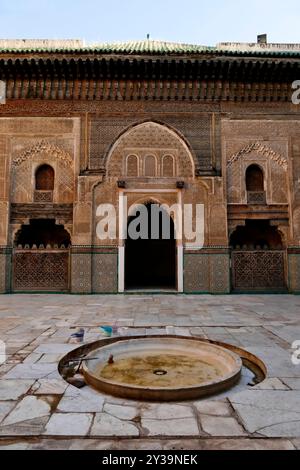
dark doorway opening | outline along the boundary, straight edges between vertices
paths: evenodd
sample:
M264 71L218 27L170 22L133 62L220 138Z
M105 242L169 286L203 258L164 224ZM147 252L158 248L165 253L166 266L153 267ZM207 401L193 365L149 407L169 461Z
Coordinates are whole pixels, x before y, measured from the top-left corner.
M234 249L238 248L247 249L282 249L283 247L281 235L278 231L276 226L271 226L268 220L246 220L245 226L238 226L231 236L230 240L230 244Z
M125 288L130 290L135 289L176 289L176 245L174 223L172 219L163 209L160 214L159 221L158 239L154 239L151 236L154 220L151 216L151 210L152 202L145 205L148 212L148 239L139 238L135 240L128 236L125 245ZM170 230L168 239L164 239L162 231L164 217L164 222L168 221ZM128 228L131 222L140 216L138 212L137 215L128 219Z
M63 225L56 225L54 219L31 219L29 225L23 225L21 230L17 233L15 241L15 246L19 246L19 245L32 247L34 245L38 247L42 245L45 247L49 245L53 247L55 245L59 246L63 245L67 248L71 243L70 237L69 233L65 230Z

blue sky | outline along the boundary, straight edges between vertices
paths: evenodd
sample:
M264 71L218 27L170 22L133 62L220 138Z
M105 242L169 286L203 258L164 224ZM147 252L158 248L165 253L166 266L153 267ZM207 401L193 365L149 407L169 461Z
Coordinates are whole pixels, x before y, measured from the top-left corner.
M0 0L1 38L77 38L93 41L107 42L134 39L144 39L149 32L151 38L189 43L211 45L224 41L255 42L257 34L268 33L269 42L300 42L300 0L250 0L246 1L228 0L201 1L197 0L88 0Z

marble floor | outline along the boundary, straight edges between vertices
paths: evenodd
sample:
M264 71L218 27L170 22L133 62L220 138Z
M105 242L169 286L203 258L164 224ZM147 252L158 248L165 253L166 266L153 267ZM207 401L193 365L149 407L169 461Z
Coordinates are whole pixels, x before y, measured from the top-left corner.
M4 295L0 297L0 340L6 344L6 361L0 365L0 449L255 449L300 449L300 366L292 363L292 344L300 338L300 297L289 295L230 295L226 296L144 295L84 295ZM84 327L86 343L101 338L100 324L118 324L118 334L124 336L140 334L166 334L166 326L173 326L175 334L208 338L237 345L259 356L267 366L268 374L266 380L255 386L249 386L246 377L230 391L203 400L177 403L150 403L125 400L98 393L88 387L77 389L63 380L57 370L58 359L79 345L71 343L70 335L79 327Z

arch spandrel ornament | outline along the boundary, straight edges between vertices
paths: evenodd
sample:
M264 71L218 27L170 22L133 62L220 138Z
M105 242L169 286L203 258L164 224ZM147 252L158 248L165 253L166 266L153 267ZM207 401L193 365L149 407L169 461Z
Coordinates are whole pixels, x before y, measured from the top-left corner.
M247 155L253 152L256 152L261 155L265 157L269 158L280 166L286 171L288 167L288 161L278 153L269 147L260 142L255 142L247 145L237 152L235 154L231 155L227 162L227 166L229 167L236 162L245 155Z
M12 166L15 167L21 166L23 163L41 154L46 154L51 160L56 159L62 162L66 166L72 166L73 162L72 158L68 152L61 148L45 140L41 140L30 147L26 149L15 157L12 161Z

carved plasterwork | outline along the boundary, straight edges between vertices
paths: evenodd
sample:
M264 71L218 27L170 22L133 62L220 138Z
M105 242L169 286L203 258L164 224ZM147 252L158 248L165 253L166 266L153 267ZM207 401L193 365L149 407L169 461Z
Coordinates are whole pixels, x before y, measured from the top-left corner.
M17 203L29 203L33 202L35 185L35 173L38 167L42 164L48 164L52 166L54 170L55 176L53 198L53 203L72 203L74 195L74 168L72 156L65 150L59 146L42 139L38 141L33 145L27 147L11 159L12 161L11 201Z
M259 166L263 172L264 178L264 189L266 196L266 204L288 204L288 160L279 152L274 150L270 147L261 142L253 142L243 146L239 151L232 154L227 159L227 199L229 203L240 204L247 204L248 200L246 186L246 170L250 165L255 164ZM283 152L286 151L282 145Z
M284 169L287 170L288 166L288 161L279 154L270 148L266 146L260 142L255 142L246 146L233 155L228 159L227 163L228 167L239 159L244 155L253 152L257 152L265 157L269 158L272 160Z
M153 155L156 159L155 176L163 176L163 157L170 155L174 158L174 176L185 177L194 177L194 162L190 151L186 143L175 131L164 125L153 122L146 122L137 125L128 130L122 135L117 140L110 150L107 160L107 173L109 177L113 177L126 176L126 160L129 155L136 155L139 159L139 170L137 174L147 176L145 173L144 159L149 155Z
M12 166L19 166L29 159L32 159L41 154L45 154L52 159L57 159L61 161L65 166L71 166L73 162L72 158L68 152L63 149L44 140L41 140L31 147L26 149L12 160Z

